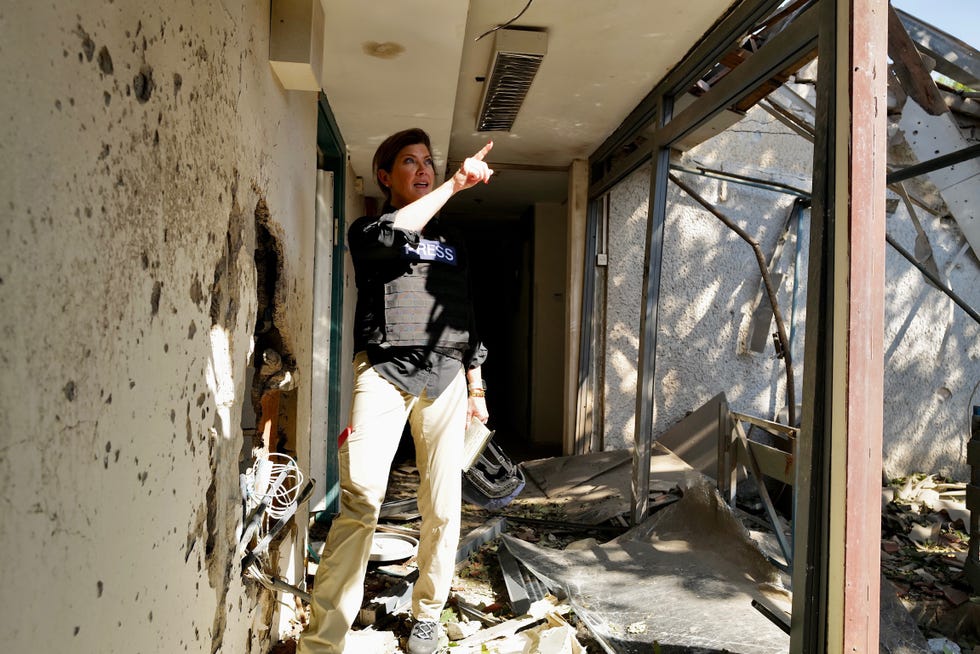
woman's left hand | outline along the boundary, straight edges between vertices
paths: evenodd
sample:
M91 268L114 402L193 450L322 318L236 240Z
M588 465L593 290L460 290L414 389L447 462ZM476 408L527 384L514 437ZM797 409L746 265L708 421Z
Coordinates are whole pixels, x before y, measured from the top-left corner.
M467 426L474 417L483 423L486 423L489 417L485 397L476 397L470 396L468 399L467 418L466 422Z

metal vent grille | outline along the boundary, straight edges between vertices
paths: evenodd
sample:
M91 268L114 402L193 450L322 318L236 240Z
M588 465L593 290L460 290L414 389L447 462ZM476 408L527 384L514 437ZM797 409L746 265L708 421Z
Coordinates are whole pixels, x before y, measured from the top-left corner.
M495 49L485 87L477 124L477 131L510 131L546 52L546 34L542 32L517 30L499 30L496 37Z

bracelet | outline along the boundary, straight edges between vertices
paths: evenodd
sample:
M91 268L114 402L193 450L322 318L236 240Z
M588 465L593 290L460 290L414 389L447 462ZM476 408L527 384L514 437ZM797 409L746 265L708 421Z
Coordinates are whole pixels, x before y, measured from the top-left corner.
M473 397L484 398L485 396L485 391L481 388L469 388L468 393L469 397Z

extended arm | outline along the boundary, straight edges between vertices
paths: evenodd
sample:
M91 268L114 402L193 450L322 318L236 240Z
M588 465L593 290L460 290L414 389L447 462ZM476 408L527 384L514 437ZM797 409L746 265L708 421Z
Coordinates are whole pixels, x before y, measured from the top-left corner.
M471 157L467 158L452 177L434 190L397 211L394 222L395 227L410 231L420 232L430 220L452 196L481 182L487 183L494 171L483 161L494 145L491 140L479 151Z

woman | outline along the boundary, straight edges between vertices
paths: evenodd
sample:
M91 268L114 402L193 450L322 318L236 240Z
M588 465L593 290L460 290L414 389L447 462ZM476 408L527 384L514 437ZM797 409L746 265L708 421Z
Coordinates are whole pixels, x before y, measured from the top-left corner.
M414 622L407 649L412 654L430 654L439 647L439 618L452 582L460 525L461 456L464 432L471 419L488 421L480 367L487 354L473 329L473 312L468 297L467 260L460 243L433 218L451 196L480 182L488 182L493 172L483 160L492 147L492 141L465 162L448 181L434 188L435 173L428 134L417 128L390 135L377 149L373 163L376 179L386 199L381 216L364 216L350 226L348 237L358 291L354 323L354 385L349 436L340 450L341 509L331 528L314 583L311 622L299 641L298 654L324 654L344 651L345 637L362 603L364 577L380 507L384 498L390 466L407 419L411 427L420 477L418 504L422 517L418 562L419 576L414 586L412 604Z

